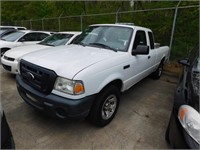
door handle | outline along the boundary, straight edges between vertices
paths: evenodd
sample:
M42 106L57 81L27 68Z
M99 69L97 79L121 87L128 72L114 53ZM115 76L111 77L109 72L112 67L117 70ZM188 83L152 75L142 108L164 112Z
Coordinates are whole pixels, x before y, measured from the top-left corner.
M130 65L127 65L123 67L124 70L130 67Z
M152 58L150 57L152 56L148 56L148 59Z

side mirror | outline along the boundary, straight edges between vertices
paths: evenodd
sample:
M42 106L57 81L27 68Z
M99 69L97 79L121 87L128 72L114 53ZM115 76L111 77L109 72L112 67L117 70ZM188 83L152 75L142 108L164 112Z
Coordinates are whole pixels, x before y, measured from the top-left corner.
M149 46L143 45L139 45L135 48L137 49L132 51L132 55L139 55L137 54L141 55L145 55L149 54Z
M190 66L189 60L187 59L181 59L183 60L179 60L178 63L188 67Z

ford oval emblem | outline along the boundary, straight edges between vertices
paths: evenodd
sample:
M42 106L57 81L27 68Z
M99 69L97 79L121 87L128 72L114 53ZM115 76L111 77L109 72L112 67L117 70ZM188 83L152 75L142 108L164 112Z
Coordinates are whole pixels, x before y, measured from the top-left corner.
M26 75L28 79L33 80L34 80L35 77L34 76L31 72L26 72Z

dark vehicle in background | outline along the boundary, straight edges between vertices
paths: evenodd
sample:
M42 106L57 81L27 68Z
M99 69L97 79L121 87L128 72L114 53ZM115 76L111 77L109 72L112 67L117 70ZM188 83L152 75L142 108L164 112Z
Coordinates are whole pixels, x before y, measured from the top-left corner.
M1 105L0 103L0 108L1 122L0 121L1 127L1 131L0 129L1 133L0 131L1 137L1 145L0 149L15 149L15 145L11 131L7 122L6 117L1 106Z
M12 29L2 30L0 28L0 37L1 39L4 35L5 36L9 34L17 31L16 29Z
M200 90L199 92L200 63L199 50L199 46L195 47L190 53L188 58L186 59L181 60L178 62L184 66L184 68L183 73L175 93L174 102L173 108L168 126L166 131L165 138L172 148L185 149L183 148L199 149L200 143L200 125L199 102L199 98Z

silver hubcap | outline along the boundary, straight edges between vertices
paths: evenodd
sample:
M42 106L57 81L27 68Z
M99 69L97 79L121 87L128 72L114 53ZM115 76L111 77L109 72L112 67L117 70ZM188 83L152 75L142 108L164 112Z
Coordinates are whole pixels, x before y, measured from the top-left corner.
M160 66L159 69L159 76L161 76L162 72L162 66Z
M102 107L102 118L105 120L109 119L113 114L115 112L117 104L117 97L115 95L112 95L108 96L104 103Z

